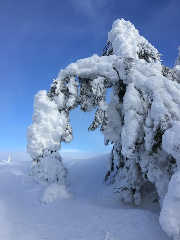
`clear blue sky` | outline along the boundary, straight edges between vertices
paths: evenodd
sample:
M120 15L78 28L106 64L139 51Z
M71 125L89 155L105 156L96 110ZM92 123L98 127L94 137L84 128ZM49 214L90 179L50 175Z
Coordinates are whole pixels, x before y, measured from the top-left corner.
M32 122L33 107L34 95L40 90L49 90L51 82L57 75L61 68L65 68L69 63L74 62L78 59L88 57L95 53L100 55L106 43L108 31L110 31L113 21L123 18L132 22L139 31L150 43L156 47L163 56L162 58L166 66L172 67L177 56L180 43L180 0L73 0L0 0L0 80L1 84L0 103L0 160L3 153L23 153L26 149L26 132L28 127ZM102 154L110 150L103 146L103 138L98 130L88 133L87 129L93 119L93 114L89 114L81 113L78 109L71 113L71 123L73 127L75 140L69 144L63 145L63 152L74 149L73 157L81 155Z

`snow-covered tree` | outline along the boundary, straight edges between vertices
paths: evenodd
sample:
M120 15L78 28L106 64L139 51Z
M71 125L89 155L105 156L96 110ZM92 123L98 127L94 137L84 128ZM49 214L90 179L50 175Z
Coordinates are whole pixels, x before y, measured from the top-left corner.
M175 63L175 65L173 69L177 76L180 78L180 45L179 47L179 55Z
M61 148L61 141L71 142L72 138L72 131L70 127L69 122L68 114L65 110L59 111L58 107L54 101L50 98L48 96L46 91L40 91L35 97L34 105L33 124L29 126L28 130L27 135L28 142L27 149L33 159L31 175L35 176L36 181L44 180L50 183L53 182L58 181L64 184L66 180L67 171L62 163L62 159L57 151Z
M3 162L8 163L12 162L11 161L11 156L9 154L7 162L6 160L3 160Z
M9 162L7 163L11 162L11 156L9 154L7 162Z
M27 149L33 159L32 172L38 180L42 179L50 182L59 181L65 182L67 172L63 166L58 151L61 147L61 141L70 142L73 138L72 130L69 120L69 111L80 105L82 111L86 112L96 108L95 118L88 130L94 130L100 126L100 130L104 134L105 144L113 143L113 149L111 153L109 168L105 180L115 184L120 199L127 203L140 204L142 200L148 198L152 201L158 198L161 204L167 191L170 178L179 168L179 160L180 144L178 132L180 128L180 93L179 60L176 61L176 65L173 70L161 64L159 52L143 37L139 33L129 21L121 19L114 22L111 30L108 35L108 40L102 56L94 55L71 64L61 71L52 84L49 92L41 91L35 96L33 123L28 129L27 138L28 142ZM106 101L106 88L112 88L113 92L109 106Z

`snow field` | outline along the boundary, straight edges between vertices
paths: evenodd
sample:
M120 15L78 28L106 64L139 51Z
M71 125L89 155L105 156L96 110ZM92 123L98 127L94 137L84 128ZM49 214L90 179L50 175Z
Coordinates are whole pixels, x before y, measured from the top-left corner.
M0 163L0 175L1 179L0 184L0 240L166 240L170 239L161 228L158 221L159 216L159 212L145 210L136 208L136 209L127 206L121 205L116 194L113 193L113 186L107 187L102 182L105 175L108 159L108 154L103 156L82 160L78 160L66 159L62 161L69 171L68 178L70 192L73 194L74 198L68 199L56 199L53 203L45 204L41 204L41 198L47 186L53 186L42 182L38 184L34 182L33 178L28 175L30 167L30 162L14 162L8 164L4 163ZM157 202L153 208L158 209Z

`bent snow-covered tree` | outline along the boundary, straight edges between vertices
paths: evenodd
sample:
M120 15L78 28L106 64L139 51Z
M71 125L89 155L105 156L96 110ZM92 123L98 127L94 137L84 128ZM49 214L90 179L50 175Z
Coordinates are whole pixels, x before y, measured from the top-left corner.
M94 130L100 126L100 130L104 134L105 144L112 143L113 147L110 157L110 163L105 180L116 184L116 190L122 200L127 203L140 204L142 199L147 197L153 200L158 197L161 203L165 196L171 176L179 168L180 146L180 139L178 133L180 129L180 61L178 57L174 70L161 65L160 54L145 38L141 36L131 23L122 19L114 22L111 30L108 35L108 40L102 56L94 55L88 58L79 60L75 63L70 64L66 69L62 70L52 84L49 92L41 91L35 96L33 122L28 129L27 137L28 143L26 148L33 159L32 168L32 174L39 180L44 180L50 182L58 181L65 184L67 172L63 165L58 151L61 147L61 141L70 142L73 138L72 130L69 119L69 112L80 105L82 111L86 112L96 108L95 118L88 130ZM113 92L109 106L105 101L107 88L112 88Z

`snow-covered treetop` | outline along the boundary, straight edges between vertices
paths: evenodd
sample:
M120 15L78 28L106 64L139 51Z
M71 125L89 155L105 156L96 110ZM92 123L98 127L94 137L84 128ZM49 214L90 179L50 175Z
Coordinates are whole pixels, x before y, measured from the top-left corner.
M70 76L77 76L81 78L87 78L92 80L97 78L99 76L103 76L109 81L113 84L119 79L111 64L115 62L120 58L145 59L147 62L160 61L160 55L157 49L154 48L144 37L140 36L138 30L135 29L134 25L128 21L122 20L116 20L113 24L112 29L108 35L109 49L107 55L111 54L113 56L102 56L94 55L88 58L78 60L78 61L67 66L65 70L61 70L59 74L57 79L60 81L69 77ZM61 86L57 86L58 89Z
M122 20L117 20L113 23L112 28L108 35L108 40L110 43L113 49L113 54L114 54L123 58L135 58L133 59L139 58L143 58L147 55L146 59L149 63L155 60L159 61L160 59L160 55L158 52L144 37L140 36L138 31L131 22L120 19Z

